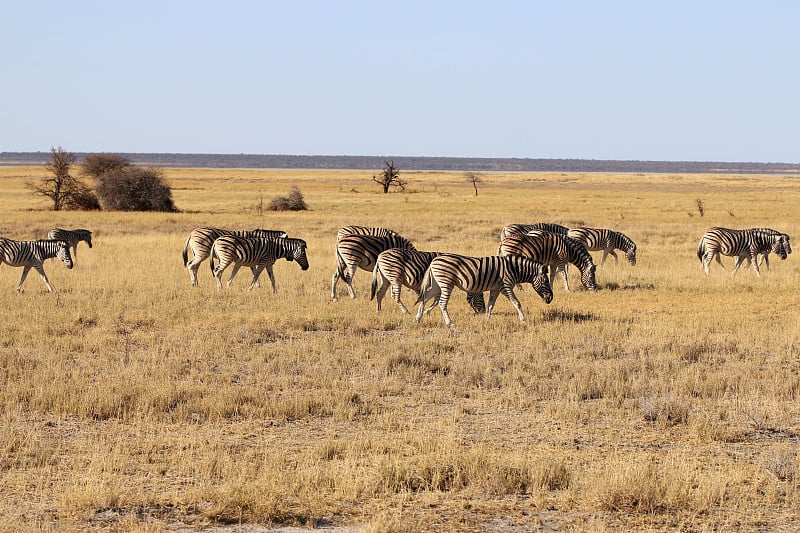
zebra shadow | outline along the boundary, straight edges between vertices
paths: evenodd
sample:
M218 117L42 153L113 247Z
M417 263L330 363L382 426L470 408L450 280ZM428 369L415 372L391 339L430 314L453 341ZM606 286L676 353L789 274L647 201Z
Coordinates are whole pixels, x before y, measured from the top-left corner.
M602 285L602 288L610 291L623 290L655 290L656 286L652 283L638 283L621 285L615 282L609 282Z
M589 321L595 321L600 320L600 317L590 312L578 312L552 309L548 309L543 314L541 320L545 322L553 322L564 323L569 322L576 323L581 323Z

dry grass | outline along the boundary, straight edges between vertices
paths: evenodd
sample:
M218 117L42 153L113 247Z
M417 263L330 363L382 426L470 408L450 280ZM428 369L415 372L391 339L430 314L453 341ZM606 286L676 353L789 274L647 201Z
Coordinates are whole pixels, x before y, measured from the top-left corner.
M800 193L792 177L485 173L478 198L460 173L407 173L407 193L383 195L366 172L166 169L179 213L53 213L23 186L45 173L39 167L0 168L0 235L21 239L42 238L52 226L92 228L95 248L80 244L74 270L52 261L45 268L57 292L49 295L33 273L20 296L14 290L21 270L0 266L0 436L0 531L94 529L146 531L245 523L253 525L359 525L363 531L678 530L795 530L799 528L800 334L797 317L800 264L791 256L757 278L749 270L732 277L715 266L707 278L694 254L698 238L709 226L770 226L797 236ZM541 221L614 227L638 242L638 266L608 264L598 271L599 292L565 291L557 280L554 303L547 307L529 290L519 293L529 319L523 324L502 296L490 321L473 315L462 297L450 303L457 335L450 335L437 309L418 326L391 304L379 315L367 299L369 274L361 270L354 279L360 299L329 302L335 231L345 224L384 225L398 230L420 248L486 256L496 251L499 229L507 223ZM192 289L179 253L191 228L201 225L282 229L308 241L309 272L282 261L275 268L278 290L244 291L248 274L242 271L230 290L216 291L206 262L200 268L200 287ZM296 185L302 189L308 212L265 212L258 204Z

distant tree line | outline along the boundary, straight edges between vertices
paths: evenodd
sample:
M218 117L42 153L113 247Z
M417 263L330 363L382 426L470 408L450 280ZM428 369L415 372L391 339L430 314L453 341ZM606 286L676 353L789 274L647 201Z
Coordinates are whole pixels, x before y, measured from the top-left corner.
M495 171L544 172L624 172L653 173L716 173L755 174L800 173L800 164L788 163L647 161L631 161L576 159L482 158L427 157L395 157L390 160L405 171L457 171L472 172ZM246 168L340 169L369 170L379 168L388 158L367 156L312 156L290 155L224 154L120 153L134 165L155 167ZM50 155L45 152L0 152L0 164L47 164ZM75 154L78 163L93 154Z

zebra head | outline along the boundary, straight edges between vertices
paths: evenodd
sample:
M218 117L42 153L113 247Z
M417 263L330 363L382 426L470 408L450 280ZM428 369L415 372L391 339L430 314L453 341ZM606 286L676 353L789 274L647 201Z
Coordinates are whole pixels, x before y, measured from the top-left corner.
M56 257L64 262L68 269L72 269L74 265L70 254L69 247L68 243L64 241L57 241L57 246Z
M625 254L627 259L631 266L635 266L636 262L636 245L631 240L629 246L625 250Z
M595 275L596 269L596 265L592 263L585 264L581 272L581 281L585 288L591 291L597 290L596 280Z
M88 230L84 230L86 231L85 236L86 236L85 240L88 245L89 248L92 248L92 232Z
M548 266L532 261L531 262L534 266L531 284L536 293L539 295L546 304L550 304L553 299L553 293L549 278L549 273Z
M788 241L784 241L783 235L781 235L776 237L773 241L771 245L771 251L777 255L780 259L785 260L788 255L787 249Z
M286 259L289 261L296 261L303 271L310 269L306 253L306 242L301 239L292 239L293 244L287 251Z
M790 238L788 234L781 234L781 239L783 243L784 250L785 250L787 254L791 254L792 252L791 246L789 242Z

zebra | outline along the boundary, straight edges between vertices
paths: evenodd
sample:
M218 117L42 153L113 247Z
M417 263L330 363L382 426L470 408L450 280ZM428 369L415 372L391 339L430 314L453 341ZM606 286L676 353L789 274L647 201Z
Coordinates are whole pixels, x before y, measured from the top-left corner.
M391 229L379 227L370 227L354 225L350 225L341 228L337 233L336 243L337 243L344 237L350 235L366 235L383 237L400 235L398 233Z
M740 230L718 227L712 227L701 238L698 244L697 255L707 276L710 272L710 264L714 258L722 266L720 255L733 256L737 257L732 275L736 273L746 259L753 265L756 275L760 277L759 266L757 259L759 254L765 254L774 253L784 261L791 249L789 243L789 236L768 228L753 228Z
M500 233L500 239L501 241L506 237L513 234L524 235L531 231L539 231L541 230L562 235L567 235L569 228L558 224L545 222L538 222L540 223L528 224L511 224L503 227Z
M554 281L556 271L560 270L564 281L565 289L569 293L569 288L566 264L571 263L577 267L581 274L581 281L586 289L593 291L597 289L595 276L596 266L587 250L578 242L564 235L556 234L545 231L532 231L525 235L509 235L502 241L498 251L498 255L521 255L550 266L550 283Z
M336 286L340 277L345 281L349 294L352 299L356 298L355 292L352 286L352 280L358 268L372 272L378 256L382 251L394 248L407 248L414 249L413 244L402 236L397 235L378 237L380 236L360 235L355 234L346 236L336 243L335 250L337 269L332 276L331 299L336 301Z
M391 248L378 254L373 271L370 300L377 300L377 310L381 312L381 304L387 290L391 285L391 295L401 309L404 314L411 314L401 300L401 288L405 286L418 293L421 286L422 279L433 258L439 256L441 252L424 252L409 248ZM475 313L480 314L485 313L485 304L482 293L467 293L467 300ZM433 305L428 309L428 313L432 309Z
M210 266L218 289L222 289L221 277L223 272L230 264L234 265L231 275L227 282L228 288L241 266L251 267L253 278L248 290L256 286L261 272L266 269L272 285L273 293L277 292L272 268L277 259L284 258L288 261L296 261L303 271L309 268L306 252L306 241L296 238L250 238L233 235L223 235L214 241L210 254ZM215 256L219 262L215 267Z
M486 314L487 319L491 316L497 297L501 293L509 299L516 309L520 322L525 319L521 304L513 291L516 284L530 283L546 304L550 304L554 296L548 277L548 266L519 255L503 256L473 257L451 254L442 254L433 259L423 278L417 302L419 306L415 321L420 322L427 301L436 296L446 325L452 329L454 324L447 311L447 305L455 286L469 293L490 292Z
M200 227L193 229L188 238L182 251L183 264L189 271L192 286L198 286L197 276L198 270L201 262L208 258L214 241L218 238L224 235L232 235L251 238L265 238L269 237L282 238L287 238L287 233L281 230L266 230L262 229L248 230L233 230L211 227ZM193 253L193 258L190 262L188 259L188 251L190 247Z
M49 231L47 238L51 240L61 240L66 242L72 249L72 258L76 257L77 246L81 241L85 241L88 245L89 248L92 248L92 231L85 229L79 229L69 230L58 228L54 228Z
M5 263L13 267L23 267L23 273L16 289L19 294L23 292L22 286L31 268L37 271L46 285L48 292L52 292L53 288L44 272L43 265L45 260L56 257L65 263L68 269L73 269L73 262L69 250L68 242L60 240L17 241L0 237L0 264Z
M619 264L618 257L615 250L618 249L624 252L629 263L633 266L636 264L636 245L633 240L622 233L610 229L598 228L581 227L568 230L567 236L579 242L589 251L603 251L603 256L601 262L601 266L603 266L609 254L615 258L615 264Z
M756 228L772 234L779 235L782 241L785 252L786 250L787 256L792 253L790 242L790 238L788 234L784 234L768 228ZM758 255L762 256L758 262L760 267L762 263L766 265L769 272L770 268L768 256L770 252L769 251L756 255L758 260ZM749 256L746 258L747 264L744 268L750 268L752 262Z

